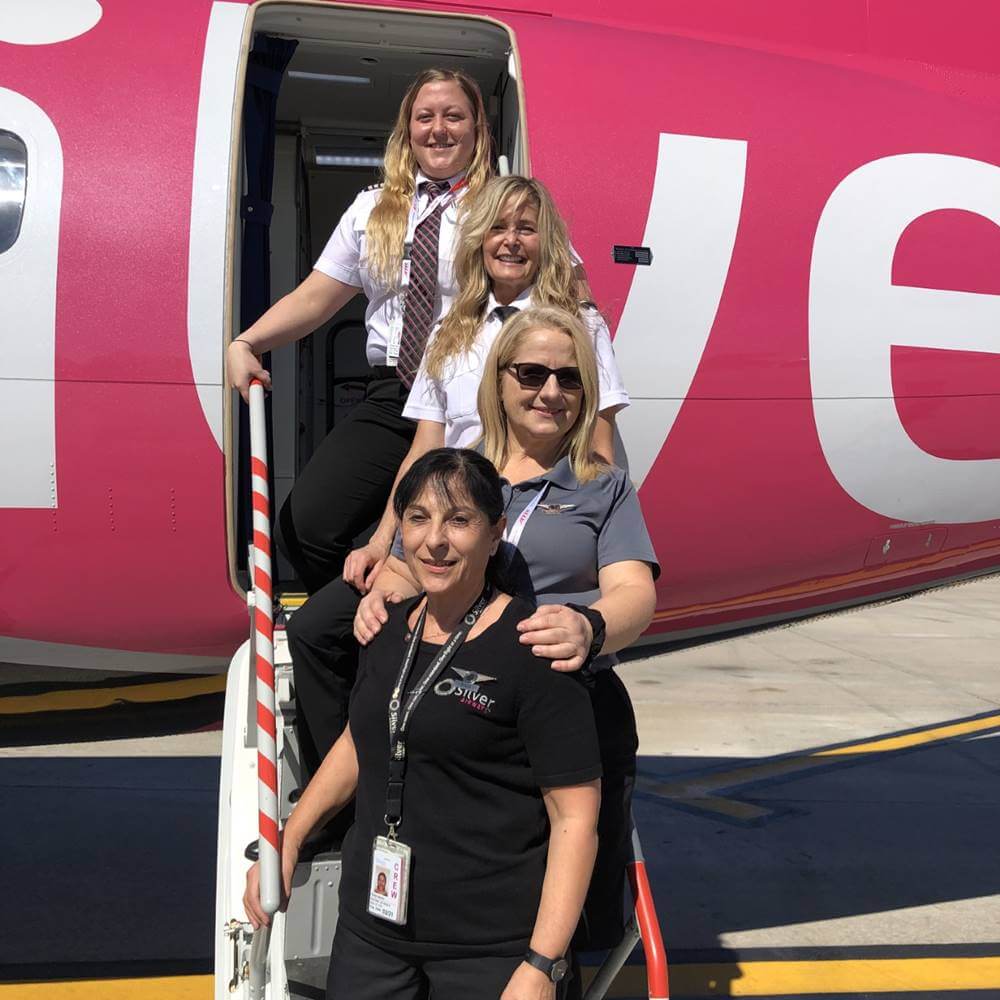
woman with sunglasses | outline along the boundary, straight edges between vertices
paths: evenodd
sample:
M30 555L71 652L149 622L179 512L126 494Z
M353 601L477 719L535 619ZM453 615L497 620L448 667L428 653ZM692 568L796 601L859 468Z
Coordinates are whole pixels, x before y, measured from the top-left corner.
M403 413L417 430L397 476L397 482L419 456L439 446L466 447L478 438L480 430L477 396L485 360L506 316L530 305L550 305L581 314L597 356L599 416L595 420L589 443L608 460L613 454L614 414L629 402L616 364L607 327L596 308L578 306L575 260L563 222L547 190L538 181L518 176L491 179L468 206L457 240L455 272L459 290L453 306L433 336ZM314 594L289 622L288 636L294 667L298 724L305 770L311 774L346 724L347 699L357 671L358 648L352 633L358 602L389 552L396 526L391 498L370 543L348 555L343 574ZM344 832L345 813L330 828L334 839ZM587 649L581 646L576 653L582 659Z
M552 306L580 314L591 335L596 354L599 381L598 416L591 447L609 462L614 458L614 415L630 403L614 357L610 334L602 316L591 303L581 304L575 298L574 258L565 225L547 189L538 180L514 175L490 180L470 207L457 238L455 270L459 291L455 301L433 335L402 414L417 422L415 438L397 476L397 481L422 453L439 446L466 447L478 439L481 430L476 400L485 359L506 318L530 306ZM377 530L366 546L351 553L344 566L344 579L363 593L372 570L389 551L396 524L389 504Z
M598 376L591 334L576 315L551 307L526 309L507 321L487 357L477 400L482 426L481 451L502 473L507 526L503 542L514 592L538 605L537 610L518 624L522 643L558 671L582 671L591 695L604 767L598 863L581 925L580 945L601 948L614 946L622 936L622 888L629 851L629 818L638 741L631 702L614 669L614 653L632 643L648 627L655 605L654 577L659 571L634 487L625 473L594 454L591 443L597 418ZM404 563L393 553L359 607L354 630L359 643L368 644L388 619L386 604L403 600L417 589Z

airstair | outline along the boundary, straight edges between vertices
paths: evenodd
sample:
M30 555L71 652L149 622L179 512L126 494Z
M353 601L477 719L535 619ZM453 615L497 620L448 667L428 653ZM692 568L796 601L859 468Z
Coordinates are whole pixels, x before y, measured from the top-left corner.
M227 679L220 788L216 899L214 1000L313 1000L323 994L337 915L341 862L340 852L303 850L292 879L292 891L286 912L280 910L280 834L304 782L297 739L292 668L283 626L274 624L265 417L262 385L255 381L250 392L253 542L249 564L254 584L248 593L250 637L233 656ZM634 907L622 941L609 953L585 991L584 1000L602 1000L639 942L644 946L649 1000L670 1000L666 957L638 835L633 826L633 859L628 872ZM261 863L261 903L272 916L270 926L253 931L242 904L247 870L258 858Z

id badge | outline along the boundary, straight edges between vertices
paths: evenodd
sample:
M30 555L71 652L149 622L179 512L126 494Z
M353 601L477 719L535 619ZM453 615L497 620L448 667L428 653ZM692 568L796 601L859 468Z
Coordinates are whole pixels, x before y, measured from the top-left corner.
M397 366L400 354L403 321L401 315L393 320L390 328L387 347L386 365L392 367Z
M400 925L406 924L411 855L411 849L405 843L382 836L376 836L373 843L369 897L367 909L368 913L378 918Z

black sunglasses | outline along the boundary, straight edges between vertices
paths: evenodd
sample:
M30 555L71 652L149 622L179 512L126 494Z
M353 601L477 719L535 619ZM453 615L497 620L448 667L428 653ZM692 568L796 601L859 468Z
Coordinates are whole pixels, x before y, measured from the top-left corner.
M539 363L522 362L509 364L507 368L515 377L522 387L536 390L542 388L551 376L555 375L560 388L564 390L581 390L583 386L579 368L575 367L564 367L557 369L552 369Z

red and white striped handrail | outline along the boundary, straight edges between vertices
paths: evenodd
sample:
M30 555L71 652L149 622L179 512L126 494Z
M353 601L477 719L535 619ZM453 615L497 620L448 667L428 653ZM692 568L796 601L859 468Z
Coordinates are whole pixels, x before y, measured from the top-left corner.
M261 381L252 380L249 390L253 555L252 578L254 594L254 639L257 712L257 748L260 887L260 900L263 911L274 914L280 906L280 848L279 844L273 629L273 599L268 464L264 391Z

